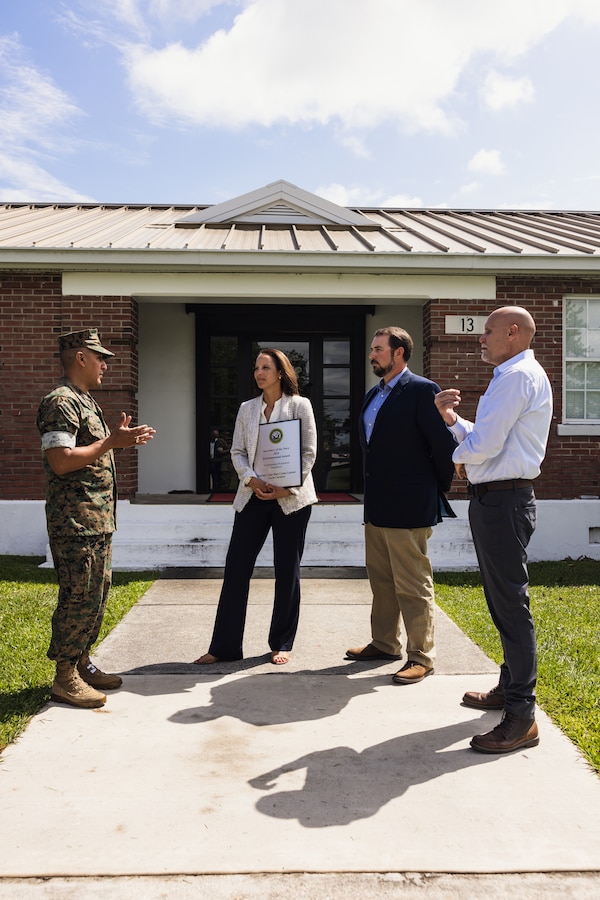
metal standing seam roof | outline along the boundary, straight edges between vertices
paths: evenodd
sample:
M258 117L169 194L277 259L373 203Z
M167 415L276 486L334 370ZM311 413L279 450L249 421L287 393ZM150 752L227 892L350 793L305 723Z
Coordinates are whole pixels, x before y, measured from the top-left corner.
M0 259L3 250L66 250L247 251L331 253L467 255L600 256L600 212L554 211L523 211L365 208L348 210L349 215L362 217L361 224L328 221L285 205L261 210L260 214L234 215L230 221L194 221L194 217L206 216L212 207L197 206L58 204L0 204Z

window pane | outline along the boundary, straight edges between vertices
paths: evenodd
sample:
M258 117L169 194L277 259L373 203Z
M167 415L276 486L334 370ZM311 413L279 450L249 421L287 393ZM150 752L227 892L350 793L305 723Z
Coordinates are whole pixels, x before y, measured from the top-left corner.
M347 429L350 428L350 409L349 400L342 399L336 400L325 400L323 405L324 409L324 427L334 431L343 428Z
M349 340L323 340L323 360L324 364L349 364L350 360L350 344Z
M574 389L578 388L582 389L585 387L586 363L578 363L568 362L566 365L566 385L567 389Z
M585 399L585 395L583 391L574 391L566 390L566 414L569 419L584 419Z
M566 332L566 352L567 356L585 358L586 354L586 331L583 329L568 328Z
M323 370L323 390L324 396L340 395L344 396L348 396L350 392L350 370L346 368L332 368Z
M231 367L216 367L211 369L210 374L211 383L210 387L212 396L225 395L235 395L237 390L237 370Z
M586 385L588 389L600 390L600 363L585 363L586 373ZM573 385L573 387L578 387L581 385Z
M237 338L233 337L227 337L213 336L211 339L211 364L224 364L235 365L237 353Z
M580 327L585 327L586 323L586 300L567 300L566 305L566 323L567 327L579 326Z
M600 391L588 391L586 395L586 415L585 417L587 420L600 419Z
M593 328L600 328L600 300L588 300L588 327Z
M588 329L588 350L587 357L600 358L600 329Z

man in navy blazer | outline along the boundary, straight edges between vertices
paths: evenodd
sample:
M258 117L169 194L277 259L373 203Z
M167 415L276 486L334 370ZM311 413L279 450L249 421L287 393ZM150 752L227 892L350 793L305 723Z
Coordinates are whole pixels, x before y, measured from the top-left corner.
M433 572L426 548L433 526L441 521L442 514L454 516L443 494L450 488L454 470L452 455L456 445L455 439L438 414L433 398L441 389L434 382L412 373L407 366L413 347L412 337L403 329L392 326L377 330L370 348L369 361L381 382L367 393L358 422L364 463L364 516L367 571L373 595L371 619L372 641L365 646L349 649L346 656L354 660L397 659L401 658L400 625L403 618L407 634L407 662L392 678L398 684L415 684L434 672L435 657Z

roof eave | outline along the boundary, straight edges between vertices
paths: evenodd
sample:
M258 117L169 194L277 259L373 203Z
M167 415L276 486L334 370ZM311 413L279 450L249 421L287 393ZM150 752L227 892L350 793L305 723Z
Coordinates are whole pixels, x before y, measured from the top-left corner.
M0 270L57 271L93 270L120 271L266 271L321 271L325 270L370 273L435 273L439 274L498 273L600 274L600 255L518 255L463 253L458 254L339 251L272 251L219 250L215 251L132 249L103 248L98 250L82 249L47 249L38 248L0 249Z

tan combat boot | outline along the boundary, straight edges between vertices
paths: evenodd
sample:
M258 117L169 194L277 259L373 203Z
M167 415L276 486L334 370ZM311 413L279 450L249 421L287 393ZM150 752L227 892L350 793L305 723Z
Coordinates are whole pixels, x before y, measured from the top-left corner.
M76 665L69 662L56 662L56 676L52 688L51 699L58 702L65 703L82 708L96 708L104 705L106 701L106 696L83 681L78 673Z
M82 679L89 685L95 688L103 690L119 688L122 684L122 679L119 675L105 673L95 666L91 660L88 651L84 651L79 660L77 666L78 671Z

